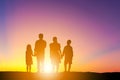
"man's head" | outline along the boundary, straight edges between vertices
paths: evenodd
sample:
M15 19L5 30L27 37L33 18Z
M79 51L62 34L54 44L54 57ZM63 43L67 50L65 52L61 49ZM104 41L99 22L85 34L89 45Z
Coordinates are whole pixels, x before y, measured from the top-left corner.
M70 45L71 44L71 40L67 40L67 44Z
M41 39L43 38L43 34L41 32L39 35L40 40Z

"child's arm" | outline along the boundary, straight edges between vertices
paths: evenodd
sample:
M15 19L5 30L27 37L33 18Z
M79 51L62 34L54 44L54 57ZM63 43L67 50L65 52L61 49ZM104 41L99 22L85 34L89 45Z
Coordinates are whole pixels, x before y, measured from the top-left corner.
M33 51L31 53L32 56L34 56Z
M37 52L35 50L33 56L36 56Z
M65 54L65 46L62 53L62 56L61 57L63 58Z

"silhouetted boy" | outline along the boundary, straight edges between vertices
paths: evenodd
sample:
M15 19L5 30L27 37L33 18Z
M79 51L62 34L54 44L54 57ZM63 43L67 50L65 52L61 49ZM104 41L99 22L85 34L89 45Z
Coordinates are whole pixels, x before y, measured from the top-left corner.
M64 63L65 73L67 70L67 63L69 65L68 70L69 73L70 71L72 62L73 54L73 49L70 44L71 44L71 40L67 40L67 44L64 48L62 57L63 56L65 56Z
M26 62L27 68L26 66L27 72L31 72L31 66L33 63L32 58L33 52L31 48L31 45L29 43L26 48Z
M34 54L37 58L37 69L39 73L40 71L40 65L41 63L42 72L44 68L43 69L44 65L44 58L46 45L46 41L44 40L43 39L43 34L39 34L39 41L38 39L35 43Z
M50 44L50 56L53 69L54 71L56 66L56 72L58 72L60 60L61 54L60 44L57 42L57 37L53 37L53 43Z

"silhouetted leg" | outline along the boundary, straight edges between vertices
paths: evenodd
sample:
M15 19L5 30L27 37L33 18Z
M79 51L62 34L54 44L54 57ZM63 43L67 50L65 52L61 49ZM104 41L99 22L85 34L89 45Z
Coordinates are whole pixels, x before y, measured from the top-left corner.
M37 59L37 71L40 72L40 62L38 58Z
M67 64L65 62L64 67L66 73Z
M57 64L56 67L56 72L58 72L59 68L59 64Z
M55 64L54 69L57 74L59 67L59 65L57 64Z
M44 62L42 60L41 65L41 69L43 73L44 71Z
M28 64L26 67L28 73Z
M29 72L31 72L31 65L29 65Z
M52 72L54 72L55 68L55 64L52 58L51 60L52 68Z
M70 72L71 66L71 64L69 64L68 72Z
M44 55L42 55L41 60L41 69L43 73L44 71Z

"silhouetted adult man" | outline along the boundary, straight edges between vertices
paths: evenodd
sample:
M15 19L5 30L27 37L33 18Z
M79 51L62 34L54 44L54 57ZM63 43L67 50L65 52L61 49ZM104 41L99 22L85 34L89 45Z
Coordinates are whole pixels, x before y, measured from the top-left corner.
M64 48L62 57L63 56L65 56L64 63L65 73L67 70L66 71L67 67L67 63L69 65L68 70L69 73L70 71L72 62L73 54L73 49L71 45L69 44L71 44L71 40L67 40L67 44Z
M57 42L57 37L53 37L53 43L50 44L50 54L52 66L54 71L55 69L56 67L56 72L58 72L60 60L61 54L60 44Z
M38 39L35 43L34 53L37 58L37 69L39 73L40 69L41 67L43 72L44 62L44 58L46 45L46 41L44 40L43 39L43 34L39 34L39 41ZM40 64L41 64L41 65L40 66Z

